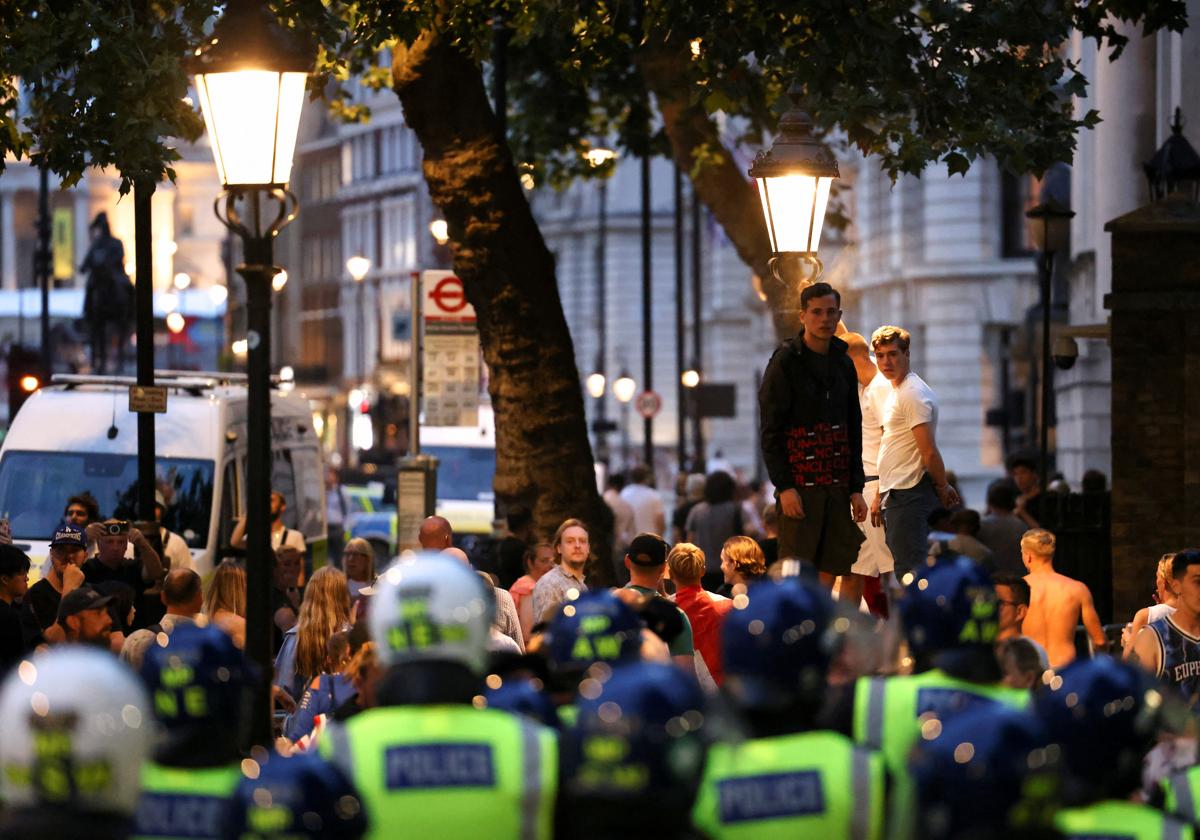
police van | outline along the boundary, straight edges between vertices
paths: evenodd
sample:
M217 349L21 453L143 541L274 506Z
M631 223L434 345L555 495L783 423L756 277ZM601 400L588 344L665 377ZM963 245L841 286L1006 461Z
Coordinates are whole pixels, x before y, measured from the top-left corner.
M61 519L68 497L88 492L98 501L101 516L135 520L137 499L137 416L127 406L132 377L55 375L50 386L31 394L14 419L0 449L0 515L9 519L14 542L29 555L36 570L48 554L48 540ZM247 390L245 374L156 370L156 385L167 388L167 412L155 414L156 488L167 503L163 524L186 540L197 572L206 576L228 550L232 528L245 511L247 435ZM322 457L307 399L274 386L271 393L272 488L286 497L285 527L302 532L315 567L325 563L327 538Z

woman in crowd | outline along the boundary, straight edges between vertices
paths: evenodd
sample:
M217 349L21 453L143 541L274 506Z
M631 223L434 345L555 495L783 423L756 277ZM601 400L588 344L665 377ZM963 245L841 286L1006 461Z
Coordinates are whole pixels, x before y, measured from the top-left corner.
M1156 571L1155 592L1153 596L1155 603L1151 606L1138 610L1133 619L1122 631L1123 657L1128 658L1132 655L1133 642L1139 631L1153 621L1169 616L1175 611L1176 597L1171 587L1172 573L1172 563L1176 553L1169 553L1161 556Z
M707 477L704 490L704 500L693 507L687 518L685 527L687 542L697 545L705 555L709 564L702 583L706 589L715 590L721 585L722 575L716 559L721 555L721 547L730 537L741 534L743 530L740 513L740 505L734 501L736 486L734 479L727 472L715 471Z
M342 554L342 566L346 576L350 595L352 601L356 600L364 589L371 586L375 578L374 553L370 543L366 539L360 538L353 538L346 545Z
M226 559L218 565L210 582L204 599L203 610L209 621L213 623L229 635L239 648L244 648L246 627L245 621L246 607L246 577L244 569L235 561Z
M553 546L545 541L527 549L523 559L524 575L517 580L509 590L517 609L523 639L528 642L531 628L535 622L531 597L537 581L553 567L555 558L555 551Z
M275 663L275 683L289 693L292 698L299 699L308 683L323 671L327 661L329 640L335 633L348 629L351 605L346 575L330 565L315 571L306 588L296 625L286 633Z
M766 568L765 557L761 548L753 539L743 536L733 536L726 540L720 552L720 568L726 588L731 591L737 586L747 586L766 577ZM731 594L723 590L723 594Z

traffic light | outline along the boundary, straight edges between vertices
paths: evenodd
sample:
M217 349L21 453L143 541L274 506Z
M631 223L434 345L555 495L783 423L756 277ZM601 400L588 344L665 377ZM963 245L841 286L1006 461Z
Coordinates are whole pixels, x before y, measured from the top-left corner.
M40 354L35 351L13 343L8 351L8 372L7 377L9 408L9 421L10 425L20 408L28 397L43 385Z

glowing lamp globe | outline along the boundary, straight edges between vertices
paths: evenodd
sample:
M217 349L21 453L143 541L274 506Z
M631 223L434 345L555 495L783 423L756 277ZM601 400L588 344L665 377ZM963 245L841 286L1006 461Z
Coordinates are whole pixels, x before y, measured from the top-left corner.
M197 49L191 63L196 88L219 176L224 186L239 188L276 188L285 186L290 178L305 89L315 52L294 32L284 28L265 4L244 0L231 0L207 41Z

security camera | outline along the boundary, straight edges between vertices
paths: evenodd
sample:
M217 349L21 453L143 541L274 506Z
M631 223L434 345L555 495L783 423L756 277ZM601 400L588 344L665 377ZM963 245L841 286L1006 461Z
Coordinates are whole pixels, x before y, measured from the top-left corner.
M1069 370L1075 365L1079 352L1077 342L1073 337L1066 335L1059 335L1054 342L1052 356L1055 366L1062 370Z

